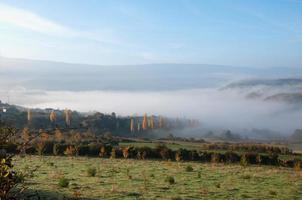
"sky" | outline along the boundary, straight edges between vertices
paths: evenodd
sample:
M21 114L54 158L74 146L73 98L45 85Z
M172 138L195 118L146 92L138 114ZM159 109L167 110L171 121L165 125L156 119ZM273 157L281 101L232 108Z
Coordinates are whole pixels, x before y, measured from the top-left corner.
M154 63L192 63L258 67L301 67L302 59L302 0L164 0L126 0L88 0L82 1L62 0L0 0L0 56L7 57L46 60L104 65L116 65Z

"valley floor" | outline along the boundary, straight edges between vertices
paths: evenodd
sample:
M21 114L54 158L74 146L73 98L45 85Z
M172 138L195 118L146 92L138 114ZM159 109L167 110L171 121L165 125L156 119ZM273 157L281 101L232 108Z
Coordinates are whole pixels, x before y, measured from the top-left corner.
M41 199L63 199L64 197L84 199L183 199L295 199L302 199L302 174L291 169L266 166L253 166L243 167L239 165L207 164L192 162L179 162L144 160L118 159L109 159L78 157L73 158L49 156L42 157L36 156L27 156L23 158L19 157L15 158L15 165L18 171L28 171L37 167L37 170L28 178L26 178L25 185L28 189L24 195L37 192ZM58 185L59 180L65 177L70 181L68 187L63 188ZM93 177L86 170L96 168L96 173ZM193 167L193 171L189 170L189 165ZM174 178L175 183L170 180Z

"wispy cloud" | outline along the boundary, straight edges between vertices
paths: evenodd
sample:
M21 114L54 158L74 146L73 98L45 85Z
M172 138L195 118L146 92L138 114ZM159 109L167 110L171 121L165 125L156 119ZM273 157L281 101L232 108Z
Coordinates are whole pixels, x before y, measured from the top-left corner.
M0 3L0 24L2 23L28 30L35 32L52 36L67 37L78 37L84 39L92 40L97 42L111 44L120 46L121 42L111 35L106 34L99 32L79 31L67 26L48 19L27 10L22 9L11 6L6 4Z
M75 31L65 26L44 18L38 15L28 11L10 6L5 4L0 3L0 22L5 23L30 30L33 31L46 34L56 35L63 36L61 35L75 36L79 34Z

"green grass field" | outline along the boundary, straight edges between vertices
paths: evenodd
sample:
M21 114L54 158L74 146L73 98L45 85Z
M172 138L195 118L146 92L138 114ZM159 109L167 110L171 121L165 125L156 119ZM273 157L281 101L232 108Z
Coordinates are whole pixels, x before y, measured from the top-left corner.
M302 176L300 172L296 172L291 169L263 166L249 166L244 168L239 165L207 164L192 162L179 162L144 160L109 159L78 157L74 158L47 156L43 157L35 156L27 156L24 158L17 157L15 160L16 168L20 171L27 171L38 166L38 170L25 180L25 184L28 188L27 192L28 194L35 191L44 199L62 199L63 196L70 197L79 197L83 199L287 199L302 199ZM59 180L63 177L67 178L70 182L68 187L63 188L58 185ZM87 168L95 168L96 172L95 177L88 175ZM166 181L167 177L174 177L175 184ZM186 168L189 164L193 167L193 171L187 173Z

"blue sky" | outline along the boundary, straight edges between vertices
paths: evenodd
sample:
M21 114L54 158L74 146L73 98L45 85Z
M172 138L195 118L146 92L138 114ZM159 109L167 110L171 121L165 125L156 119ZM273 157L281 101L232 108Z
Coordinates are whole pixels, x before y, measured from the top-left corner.
M25 0L0 0L0 56L60 61L78 63L103 64L130 64L153 63L188 63L217 64L239 66L276 67L282 66L289 67L302 67L302 0L154 0L150 1L142 0L87 0L83 1L65 0Z

